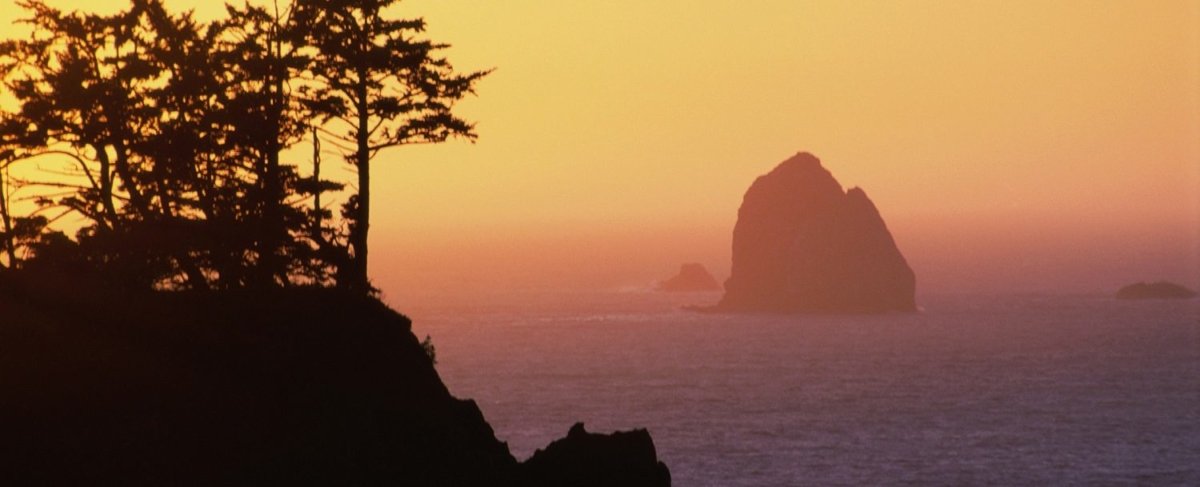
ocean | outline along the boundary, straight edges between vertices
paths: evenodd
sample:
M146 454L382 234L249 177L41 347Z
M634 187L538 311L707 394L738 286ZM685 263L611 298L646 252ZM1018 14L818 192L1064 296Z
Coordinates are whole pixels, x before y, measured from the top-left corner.
M718 293L665 294L641 291L571 292L508 291L487 294L407 296L390 302L413 319L416 335L432 337L441 376L455 396L475 399L497 434L520 460L562 435L578 420L594 433L647 427L677 486L1015 486L1200 485L1200 301L1117 301L1108 296L947 294L918 296L921 313L862 316L715 315L684 311L681 305L716 303Z

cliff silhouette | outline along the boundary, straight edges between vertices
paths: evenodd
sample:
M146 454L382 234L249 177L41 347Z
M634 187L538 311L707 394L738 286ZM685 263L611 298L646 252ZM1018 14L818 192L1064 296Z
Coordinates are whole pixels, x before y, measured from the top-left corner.
M0 271L0 430L3 434L0 468L7 485L581 485L670 485L669 476L648 434L616 435L621 441L594 441L608 435L574 434L562 441L574 447L521 464L495 436L474 401L454 398L439 378L428 352L411 332L411 321L371 296L329 288L296 288L265 291L197 292L128 291L75 277Z
M712 310L738 312L868 312L915 311L915 275L900 252L876 207L863 190L855 188L846 191L811 153L798 153L755 181L745 194L733 235L731 276L725 283L726 295Z
M455 107L490 70L458 72L440 52L450 46L422 38L424 19L397 19L384 12L393 0L296 0L270 10L260 5L227 6L224 18L202 22L186 12L173 14L161 0L139 0L113 13L65 12L39 1L18 2L29 36L0 40L0 75L14 103L0 107L0 445L0 485L529 485L592 485L600 477L615 485L670 485L647 434L634 437L637 448L580 435L565 439L576 453L522 465L496 437L474 402L452 397L433 367L432 349L412 336L410 320L377 301L368 269L372 163L383 149L477 137L474 124L456 115ZM338 180L321 176L322 143L333 145L353 170ZM46 156L73 158L70 171L35 166ZM590 458L618 458L612 465L646 467L609 472ZM284 151L303 148L313 156L289 163ZM70 233L55 222L70 213ZM301 78L304 89L286 89ZM344 42L351 30L360 42ZM37 204L12 206L20 198Z

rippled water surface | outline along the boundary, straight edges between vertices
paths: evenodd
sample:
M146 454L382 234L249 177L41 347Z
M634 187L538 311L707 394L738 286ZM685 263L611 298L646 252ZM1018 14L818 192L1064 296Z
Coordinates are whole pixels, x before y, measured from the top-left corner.
M708 315L682 311L679 305L715 303L719 294L512 292L478 296L422 296L392 301L413 318L418 336L432 335L442 377L456 396L475 398L498 435L520 459L564 434L575 421L584 421L591 432L648 427L678 486L999 485L1200 485L1200 300L1123 302L1100 296L921 296L922 313L873 316Z

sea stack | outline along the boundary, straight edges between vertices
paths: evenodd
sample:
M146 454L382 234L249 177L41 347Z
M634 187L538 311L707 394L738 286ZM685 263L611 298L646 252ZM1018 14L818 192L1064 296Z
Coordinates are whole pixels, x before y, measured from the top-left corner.
M745 194L733 235L731 276L725 283L725 296L712 310L726 312L808 312L863 313L898 311L915 311L915 275L898 249L878 210L863 190L855 187L846 192L813 154L799 153L756 180Z
M663 292L693 292L716 291L722 290L722 286L707 270L704 266L698 263L686 263L681 266L679 273L672 278L659 282L656 290Z
M1118 290L1115 296L1118 299L1128 300L1151 299L1190 299L1197 296L1196 292L1181 285L1166 281L1150 283L1141 282L1125 286Z

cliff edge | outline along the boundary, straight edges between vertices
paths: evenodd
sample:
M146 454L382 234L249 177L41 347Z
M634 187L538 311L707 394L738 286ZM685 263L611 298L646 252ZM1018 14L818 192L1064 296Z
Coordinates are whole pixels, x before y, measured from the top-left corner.
M376 299L327 289L292 289L257 292L183 293L119 292L100 283L0 271L0 431L0 469L9 485L385 485L540 486L541 467L523 467L497 438L474 401L453 398L437 374L430 356L411 332L411 322ZM605 454L622 460L611 465L658 463L651 439L646 435ZM607 468L586 458L558 459L556 470ZM660 475L638 485L666 486Z

